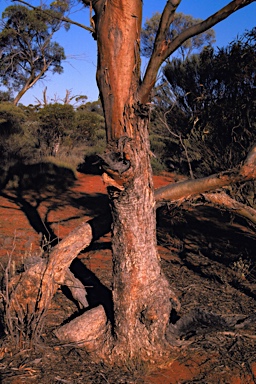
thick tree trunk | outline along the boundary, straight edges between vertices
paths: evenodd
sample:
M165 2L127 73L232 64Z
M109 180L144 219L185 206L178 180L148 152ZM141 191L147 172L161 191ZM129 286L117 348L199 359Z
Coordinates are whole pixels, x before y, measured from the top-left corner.
M156 246L156 225L154 192L149 154L149 143L147 135L147 120L137 119L137 137L132 147L130 154L133 158L134 174L124 191L114 192L110 190L111 202L113 217L113 237L112 241L114 268L113 296L115 315L115 325L114 329L116 340L114 352L124 359L131 358L137 358L155 360L167 352L166 347L165 333L172 307L171 298L175 305L179 305L165 278L161 272Z
M98 58L97 79L104 110L108 145L103 157L104 179L107 182L113 217L112 242L114 269L113 274L114 330L115 337L112 352L112 360L124 361L128 359L161 360L167 348L165 335L172 306L171 299L178 303L161 271L156 246L156 224L154 191L149 153L148 122L149 111L147 107L140 104L137 95L140 82L140 35L142 12L142 0L112 0L109 2L93 1L96 25L96 35L98 46Z

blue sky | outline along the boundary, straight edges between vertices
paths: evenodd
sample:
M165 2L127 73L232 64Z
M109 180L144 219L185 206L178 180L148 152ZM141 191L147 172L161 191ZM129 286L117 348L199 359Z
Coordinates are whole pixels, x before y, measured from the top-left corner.
M97 60L96 43L88 32L76 26L72 26L68 32L60 31L56 34L54 40L64 47L67 59L64 65L64 73L61 75L48 73L47 78L39 82L22 97L21 102L25 105L37 103L35 98L42 99L42 91L47 85L47 94L50 99L56 98L63 99L67 90L71 91L72 95L87 95L89 101L97 100L98 96L98 91L95 78ZM216 46L221 47L226 45L244 32L246 29L249 30L256 25L256 1L248 6L238 11L234 14L214 27L216 35ZM193 17L205 19L206 18L230 2L226 0L182 0L180 5L177 11L192 15ZM144 0L143 13L143 19L150 18L155 11L161 12L166 4L166 0ZM89 14L88 10L80 10L70 16L72 19L89 26ZM8 6L12 4L11 0L0 0L0 14ZM40 5L40 0L29 0L32 5Z

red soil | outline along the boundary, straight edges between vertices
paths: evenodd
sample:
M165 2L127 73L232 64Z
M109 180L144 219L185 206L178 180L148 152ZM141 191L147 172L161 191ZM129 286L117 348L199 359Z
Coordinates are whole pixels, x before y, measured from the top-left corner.
M100 176L90 175L78 174L78 179L70 189L57 196L53 194L47 195L45 192L41 197L28 195L24 198L37 210L42 220L47 222L58 237L62 238L83 221L87 221L92 217L87 208L83 206L82 201L86 196L97 196L97 194L106 194L106 188ZM36 252L40 252L40 236L31 225L25 212L21 209L21 205L17 198L13 190L6 190L4 196L0 196L0 256L4 264L7 259L7 255L11 253L16 265L20 263L28 256ZM152 374L145 378L145 383L160 384L176 384L194 379L202 370L205 362L209 357L199 354L195 354L184 361L184 356L180 356L175 360L171 362L169 367ZM103 282L106 286L111 278L111 249L102 249L100 250L93 250L82 257L88 268L101 278L102 271L104 271ZM227 382L220 377L216 377L216 383L225 383L234 384L253 383L250 378L239 379L239 374L234 373L233 378ZM154 176L155 188L160 187L173 181L172 175ZM159 247L160 255L171 260L171 256L166 249ZM110 242L110 235L107 235L100 239L101 242ZM250 367L256 377L256 363ZM72 199L75 200L75 204L71 204ZM214 355L210 358L214 359Z

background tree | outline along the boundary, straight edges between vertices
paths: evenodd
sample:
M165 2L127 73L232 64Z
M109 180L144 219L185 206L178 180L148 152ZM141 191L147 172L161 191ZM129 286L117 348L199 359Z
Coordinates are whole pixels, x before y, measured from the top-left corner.
M178 48L177 52L181 57L182 60L184 60L192 53L198 53L206 46L212 45L215 41L215 33L213 29L210 29L200 34L195 36L193 36L187 40ZM158 31L161 18L161 14L157 12L149 19L147 19L141 33L141 52L143 56L149 58L153 52L154 42ZM203 20L191 17L192 16L177 12L171 25L169 29L166 33L165 39L170 41L177 37L180 33L192 26L197 24Z
M15 106L9 102L0 102L0 142L1 164L1 174L0 183L4 180L6 173L13 164L18 161L30 161L35 155L35 137L26 124L27 117L25 112L22 108Z
M86 156L94 155L103 153L106 143L106 138L103 113L100 101L99 100L94 102L89 102L77 108L76 113L76 129L74 133L73 133L76 143L80 142L84 142L87 148L85 152Z
M37 132L40 149L43 153L52 156L56 156L59 151L62 144L72 144L70 137L75 127L74 121L75 119L75 113L72 105L66 104L60 104L56 103L54 104L48 104L43 108L39 110L38 115L40 122L39 128Z
M0 36L0 48L1 56L0 77L3 86L18 92L14 100L15 106L28 89L29 89L39 80L43 78L50 69L53 73L62 73L63 69L61 63L65 58L64 49L57 43L52 41L53 34L61 28L61 22L53 17L58 13L54 10L49 10L45 13L40 12L40 8L31 10L24 6L18 5L7 7L2 16L2 26Z

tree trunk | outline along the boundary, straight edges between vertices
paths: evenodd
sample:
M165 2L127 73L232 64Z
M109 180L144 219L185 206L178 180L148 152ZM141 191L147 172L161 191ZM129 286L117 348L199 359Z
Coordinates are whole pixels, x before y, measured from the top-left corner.
M98 51L97 81L105 116L107 139L107 149L102 157L103 177L107 183L113 219L112 234L113 266L113 290L114 316L113 333L111 333L102 307L93 308L71 323L55 332L58 337L82 343L92 354L102 360L118 363L140 360L154 362L159 362L169 355L169 346L166 336L168 330L170 313L173 308L179 309L179 303L161 270L156 244L156 228L155 199L161 200L171 196L170 188L162 190L154 195L148 133L149 111L147 104L160 66L168 56L189 38L208 29L237 9L251 2L253 0L240 0L234 1L206 20L186 30L172 42L166 40L166 34L180 0L167 1L162 17L151 61L143 81L140 78L140 42L142 11L142 0L84 0L85 5L93 5L95 29L93 36L97 39ZM53 278L50 287L44 283L42 293L42 303L48 303L56 287L56 283L61 284L73 278L64 273L70 262L69 252L65 248L60 250L63 265L56 264L56 258L51 258L47 270ZM219 179L209 178L201 182L194 181L178 186L178 195L183 199L193 188L197 193L228 184L237 178L224 173ZM246 174L255 175L255 155L252 163L250 160L240 171L239 180ZM41 281L47 283L48 276ZM86 326L81 330L82 321ZM80 290L76 294L80 298Z
M153 186L148 134L149 110L140 104L137 98L138 89L140 82L140 34L142 11L142 0L113 0L109 2L94 1L96 35L98 46L98 57L97 80L105 115L108 146L103 157L104 178L107 183L113 218L112 243L114 268L113 273L114 331L115 338L112 353L112 360L123 361L130 359L138 359L154 361L162 359L167 347L165 335L172 306L170 299L178 303L161 271L156 246L156 223L154 190Z
M112 193L110 188L111 203L113 218L113 235L112 242L114 269L113 296L115 316L115 324L114 331L117 340L114 351L125 359L130 358L152 359L161 358L162 353L166 353L165 331L168 324L172 305L170 298L178 305L177 301L167 282L166 278L162 275L156 247L156 225L154 192L149 154L149 143L147 135L147 121L137 117L137 138L131 148L133 159L134 174L132 179L123 191Z

